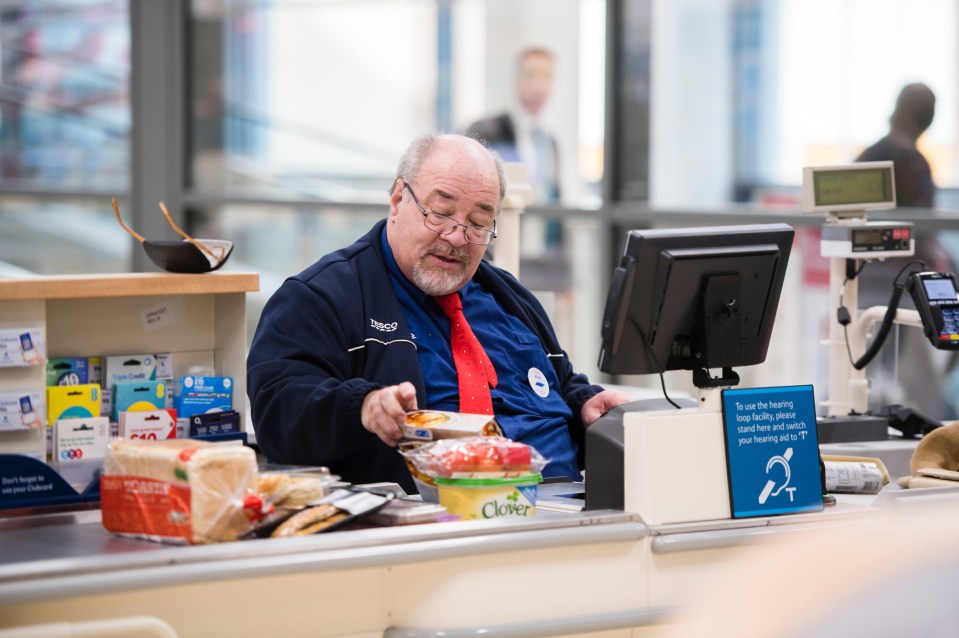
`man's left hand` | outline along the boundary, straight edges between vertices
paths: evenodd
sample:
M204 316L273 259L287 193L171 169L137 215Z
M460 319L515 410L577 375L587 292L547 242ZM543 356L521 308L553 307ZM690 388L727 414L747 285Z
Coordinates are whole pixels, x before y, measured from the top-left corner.
M587 427L612 408L631 400L630 396L623 392L618 390L605 390L591 398L584 404L581 412L582 422Z

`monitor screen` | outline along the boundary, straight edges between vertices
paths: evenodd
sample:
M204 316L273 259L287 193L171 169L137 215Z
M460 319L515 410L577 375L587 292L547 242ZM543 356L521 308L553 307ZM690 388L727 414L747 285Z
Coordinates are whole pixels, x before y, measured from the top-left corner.
M627 233L620 261L611 281L604 311L599 369L612 374L651 374L674 370L694 370L694 379L711 369L760 364L766 356L794 235L793 229L785 223L676 229L634 230ZM734 385L734 381L714 385Z

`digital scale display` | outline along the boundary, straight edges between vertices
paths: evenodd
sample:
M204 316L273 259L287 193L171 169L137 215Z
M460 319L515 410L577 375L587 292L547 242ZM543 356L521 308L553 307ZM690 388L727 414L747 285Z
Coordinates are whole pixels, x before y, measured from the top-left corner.
M905 222L869 222L859 225L846 225L828 224L821 230L821 252L823 256L830 257L861 258L900 257L912 255L914 250L912 231L912 224Z
M875 162L859 162L845 165L804 167L801 194L801 208L803 213L824 213L834 218L864 219L867 211L895 209L896 202L894 162L889 161Z
M911 228L900 226L878 226L880 227L857 228L851 229L851 247L854 252L889 251L903 251L911 249Z
M891 168L882 167L878 168L822 171L814 174L814 193L816 206L827 206L857 204L880 203L893 200L893 177Z

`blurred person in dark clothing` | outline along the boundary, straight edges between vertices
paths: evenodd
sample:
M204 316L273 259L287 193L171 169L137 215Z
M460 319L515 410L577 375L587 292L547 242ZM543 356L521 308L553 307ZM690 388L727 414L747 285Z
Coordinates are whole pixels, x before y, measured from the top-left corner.
M929 87L921 83L913 83L905 86L899 94L894 112L890 118L890 129L888 134L862 152L856 160L862 162L890 160L894 162L897 205L901 207L934 207L935 188L929 163L916 146L917 140L931 125L935 112L935 95Z
M954 356L937 352L918 328L901 328L898 355L892 345L892 334L883 355L872 364L872 370L867 370L872 382L870 407L891 403L901 403L933 418L952 419L956 417L956 408L945 392L945 372L954 365ZM931 126L935 113L935 93L924 83L911 83L902 88L897 98L888 133L860 154L856 161L893 161L897 206L905 208L930 208L934 206L936 188L929 163L917 147L917 139ZM867 264L860 276L860 308L888 304L896 275L909 262L905 258ZM925 233L914 233L915 253L913 259L924 261L928 270L952 271L951 260L932 230ZM900 307L913 308L911 297L906 293L900 300Z

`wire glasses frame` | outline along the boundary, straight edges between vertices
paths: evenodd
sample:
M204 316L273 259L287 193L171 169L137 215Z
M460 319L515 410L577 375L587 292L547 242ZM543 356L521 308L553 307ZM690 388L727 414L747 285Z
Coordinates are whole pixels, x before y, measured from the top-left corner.
M408 182L404 181L404 186L409 192L415 204L424 217L424 226L430 230L442 236L450 235L459 227L463 227L465 241L472 244L487 246L497 237L495 219L492 230L473 225L461 224L457 222L449 216L440 214L433 211L427 211L419 201Z

